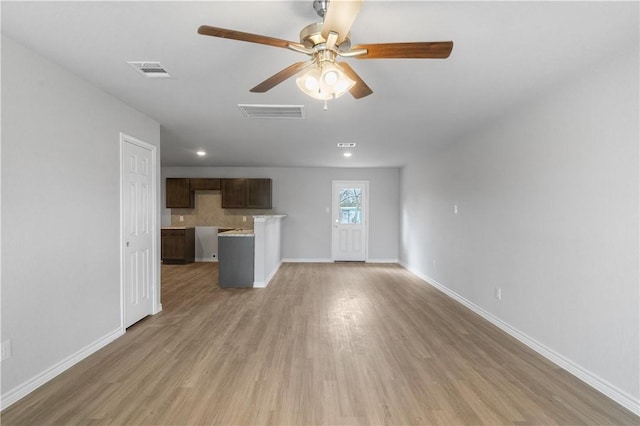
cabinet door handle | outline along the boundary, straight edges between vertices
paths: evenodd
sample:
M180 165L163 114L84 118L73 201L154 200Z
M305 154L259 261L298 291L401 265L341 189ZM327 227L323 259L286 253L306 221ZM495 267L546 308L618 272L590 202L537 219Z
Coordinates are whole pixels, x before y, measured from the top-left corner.
M128 240L126 243L126 247L129 247L130 244Z

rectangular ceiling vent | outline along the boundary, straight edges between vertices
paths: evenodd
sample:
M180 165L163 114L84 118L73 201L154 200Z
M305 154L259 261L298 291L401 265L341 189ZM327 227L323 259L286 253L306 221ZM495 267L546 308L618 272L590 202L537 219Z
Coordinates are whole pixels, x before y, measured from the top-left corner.
M132 61L127 63L139 72L146 78L170 78L171 76L165 68L158 62L140 62Z
M245 117L255 119L305 119L304 109L304 105L272 105L250 104L238 104L238 107Z
M354 148L356 145L356 143L352 142L348 143L344 142L340 143L337 143L337 147L342 148Z

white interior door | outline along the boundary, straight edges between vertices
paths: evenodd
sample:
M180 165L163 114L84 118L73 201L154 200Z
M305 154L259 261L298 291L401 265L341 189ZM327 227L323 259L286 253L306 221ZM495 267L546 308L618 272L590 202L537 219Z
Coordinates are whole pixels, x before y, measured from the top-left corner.
M333 181L332 222L332 260L337 261L365 261L367 256L368 228L368 181Z
M124 328L128 327L146 316L153 313L155 290L155 262L154 237L155 233L154 206L154 181L155 171L153 147L123 136L122 147L123 151L122 166L123 236L124 251L123 260L123 316Z

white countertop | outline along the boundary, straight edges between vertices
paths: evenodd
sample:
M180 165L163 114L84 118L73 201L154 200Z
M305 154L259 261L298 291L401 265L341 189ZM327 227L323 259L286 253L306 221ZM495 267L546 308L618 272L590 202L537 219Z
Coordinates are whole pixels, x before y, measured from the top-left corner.
M224 232L218 234L219 238L220 236L227 237L254 237L254 234L255 235L253 230L233 230Z
M285 214L276 214L274 215L255 215L253 216L254 222L264 222L268 220L281 220L288 216Z

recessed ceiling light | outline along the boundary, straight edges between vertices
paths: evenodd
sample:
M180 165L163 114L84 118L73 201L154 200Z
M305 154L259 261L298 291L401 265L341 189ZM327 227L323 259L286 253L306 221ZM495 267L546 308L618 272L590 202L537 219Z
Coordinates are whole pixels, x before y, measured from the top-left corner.
M344 157L348 157L347 158L352 156L352 153L347 151L343 153Z
M203 150L200 150L196 152L198 156L205 156L206 154L207 153Z

